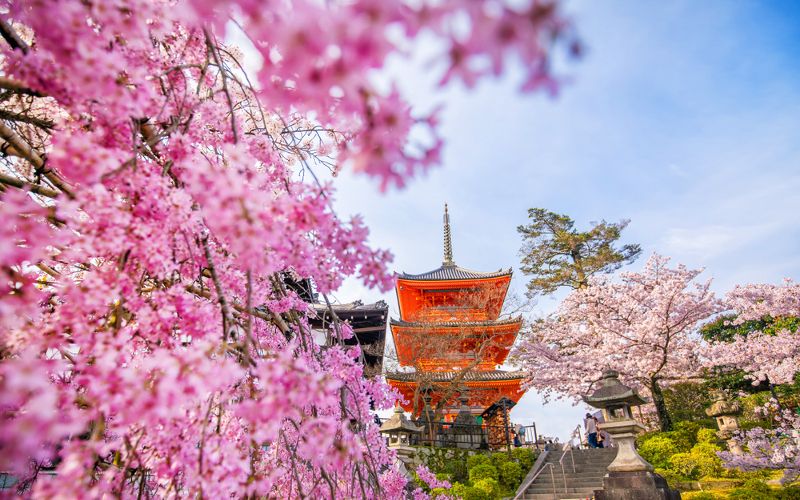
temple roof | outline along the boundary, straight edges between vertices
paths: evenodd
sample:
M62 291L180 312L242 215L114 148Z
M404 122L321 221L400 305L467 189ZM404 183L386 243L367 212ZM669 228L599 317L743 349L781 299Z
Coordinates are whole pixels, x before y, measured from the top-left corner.
M388 304L382 300L371 304L364 304L359 300L353 302L342 304L331 304L330 310L326 304L316 303L311 304L317 314L313 317L308 318L312 328L325 330L332 328L333 321L331 309L341 321L349 323L356 337L344 341L347 345L363 344L370 344L383 341L386 334L386 325L388 318Z
M385 301L380 300L372 304L364 304L360 299L352 302L343 304L331 304L331 309L338 314L345 313L353 313L375 311L388 311L388 305ZM313 306L317 314L325 314L329 312L327 305L322 303L312 303Z
M404 327L437 328L445 328L449 327L453 328L474 327L486 327L510 325L522 322L522 316L516 316L518 317L501 320L492 320L468 322L461 322L457 321L447 322L417 322L405 321L401 319L390 319L390 325Z
M403 273L398 276L398 279L409 280L427 281L450 280L463 280L492 278L506 276L510 276L512 272L511 268L505 269L500 269L494 272L481 272L469 270L453 264L449 265L444 265L431 271L420 274L413 274Z
M500 381L517 380L525 378L525 373L520 371L490 370L492 371L470 371L464 374L463 380L468 382L471 381ZM435 382L450 382L457 376L461 375L463 372L447 371L440 372L429 372L425 374L426 378L430 377L430 381ZM417 372L392 372L385 375L387 379L405 382L414 382L418 381Z

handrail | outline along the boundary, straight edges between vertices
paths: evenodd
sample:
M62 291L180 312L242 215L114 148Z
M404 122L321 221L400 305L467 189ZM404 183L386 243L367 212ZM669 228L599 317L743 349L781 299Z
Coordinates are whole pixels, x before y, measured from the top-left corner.
M537 472L527 483L524 488L520 488L520 490L513 499L517 500L523 495L524 495L527 489L538 477L548 466L550 469L551 479L553 490L554 497L557 494L555 484L555 479L553 470L555 466L551 463L545 463Z
M546 466L550 465L552 470L552 464L547 462L547 458L551 452L547 450L545 450L538 456L531 470L523 480L522 484L518 488L513 500L518 500L538 477ZM536 471L532 476L531 473L535 470Z

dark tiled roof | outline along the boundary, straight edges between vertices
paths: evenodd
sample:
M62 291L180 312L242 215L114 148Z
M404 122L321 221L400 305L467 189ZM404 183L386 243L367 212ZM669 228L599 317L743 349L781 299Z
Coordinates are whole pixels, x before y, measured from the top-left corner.
M359 299L353 302L342 304L331 304L331 307L337 314L350 312L373 311L384 311L388 310L388 305L385 301L380 300L372 304L364 304ZM322 303L317 302L312 304L315 310L319 313L324 313L328 311L327 305Z
M398 277L399 279L410 280L430 281L443 280L464 280L471 279L494 278L512 274L511 268L505 270L501 269L495 272L484 273L465 269L455 265L444 265L434 270L420 274L413 274L401 273Z
M522 379L525 378L525 373L520 371L491 370L493 371L468 371L462 380L466 381L501 381ZM425 377L429 376L431 381L436 382L448 382L453 380L457 376L462 372L446 371L444 372L429 372ZM418 380L416 372L394 372L385 374L387 379L400 381L411 382Z
M494 320L471 322L460 322L456 321L448 322L415 322L393 319L390 320L390 324L395 326L408 327L434 328L449 327L483 327L500 326L519 323L523 322L521 316L502 320Z

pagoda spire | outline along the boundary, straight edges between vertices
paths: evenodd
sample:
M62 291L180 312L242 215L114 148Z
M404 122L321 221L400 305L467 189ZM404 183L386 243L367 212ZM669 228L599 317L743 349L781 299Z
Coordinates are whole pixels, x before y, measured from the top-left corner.
M455 265L453 259L450 223L447 203L445 203L443 220L444 224L444 253L443 266L451 266Z

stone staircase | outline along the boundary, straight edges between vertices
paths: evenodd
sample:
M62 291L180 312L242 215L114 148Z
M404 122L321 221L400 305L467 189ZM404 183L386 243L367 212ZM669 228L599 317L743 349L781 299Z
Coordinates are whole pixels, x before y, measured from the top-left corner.
M568 451L563 461L564 469L563 476L560 461L563 452L559 450L550 451L542 463L543 470L534 482L530 484L520 498L532 500L577 499L593 499L594 490L601 489L603 485L603 478L607 471L607 467L613 460L617 452L615 447L605 449L577 449ZM575 469L574 473L570 453L573 454Z

